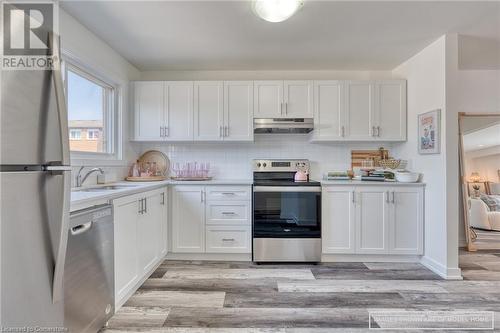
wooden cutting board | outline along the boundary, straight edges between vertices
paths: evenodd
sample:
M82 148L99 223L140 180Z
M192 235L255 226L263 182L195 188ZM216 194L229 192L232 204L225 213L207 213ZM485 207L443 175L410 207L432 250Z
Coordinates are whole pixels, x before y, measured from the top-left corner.
M352 168L357 167L361 167L362 165L362 161L369 159L371 159L375 161L379 159L380 159L381 155L380 151L381 150L378 149L374 150L352 150L351 153L351 166ZM383 150L386 151L388 156L388 150ZM375 167L378 164L374 164Z

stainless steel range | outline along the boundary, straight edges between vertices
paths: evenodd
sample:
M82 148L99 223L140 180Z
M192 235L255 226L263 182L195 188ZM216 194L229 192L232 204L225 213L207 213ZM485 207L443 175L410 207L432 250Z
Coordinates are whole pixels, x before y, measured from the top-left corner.
M253 160L253 261L258 262L316 262L321 260L321 184L316 181L294 181L294 177L297 171L309 173L309 160L287 160L282 159L278 160Z

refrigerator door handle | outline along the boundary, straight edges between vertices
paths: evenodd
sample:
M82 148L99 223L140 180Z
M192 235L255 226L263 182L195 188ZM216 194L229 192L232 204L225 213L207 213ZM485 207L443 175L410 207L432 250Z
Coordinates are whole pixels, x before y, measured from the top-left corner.
M51 33L49 36L49 42L54 58L52 76L54 85L57 108L58 112L59 128L61 139L61 147L62 165L70 165L70 152L69 147L68 124L68 116L66 107L66 103L64 95L64 88L62 80L60 47L59 44L59 37Z
M64 276L64 270L66 255L69 223L70 201L71 179L71 172L65 172L62 174L63 180L63 187L64 185L63 195L60 228L57 251L55 255L55 263L53 279L52 298L54 303L61 301L64 296L63 280Z

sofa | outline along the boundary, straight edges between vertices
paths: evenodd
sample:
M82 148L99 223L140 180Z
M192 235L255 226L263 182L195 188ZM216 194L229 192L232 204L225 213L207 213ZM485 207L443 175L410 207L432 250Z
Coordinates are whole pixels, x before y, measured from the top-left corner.
M480 229L489 230L500 231L500 211L491 211L484 201L480 199L472 198L470 200L469 219L471 227Z

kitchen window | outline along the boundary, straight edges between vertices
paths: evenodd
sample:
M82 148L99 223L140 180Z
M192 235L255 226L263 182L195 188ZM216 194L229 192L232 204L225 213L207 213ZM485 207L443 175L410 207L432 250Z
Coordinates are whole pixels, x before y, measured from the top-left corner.
M72 153L72 157L98 159L102 158L109 159L116 159L117 155L116 136L118 132L117 123L117 113L116 108L118 96L115 85L78 63L66 59L63 63L68 115L68 122L70 141L70 149Z

